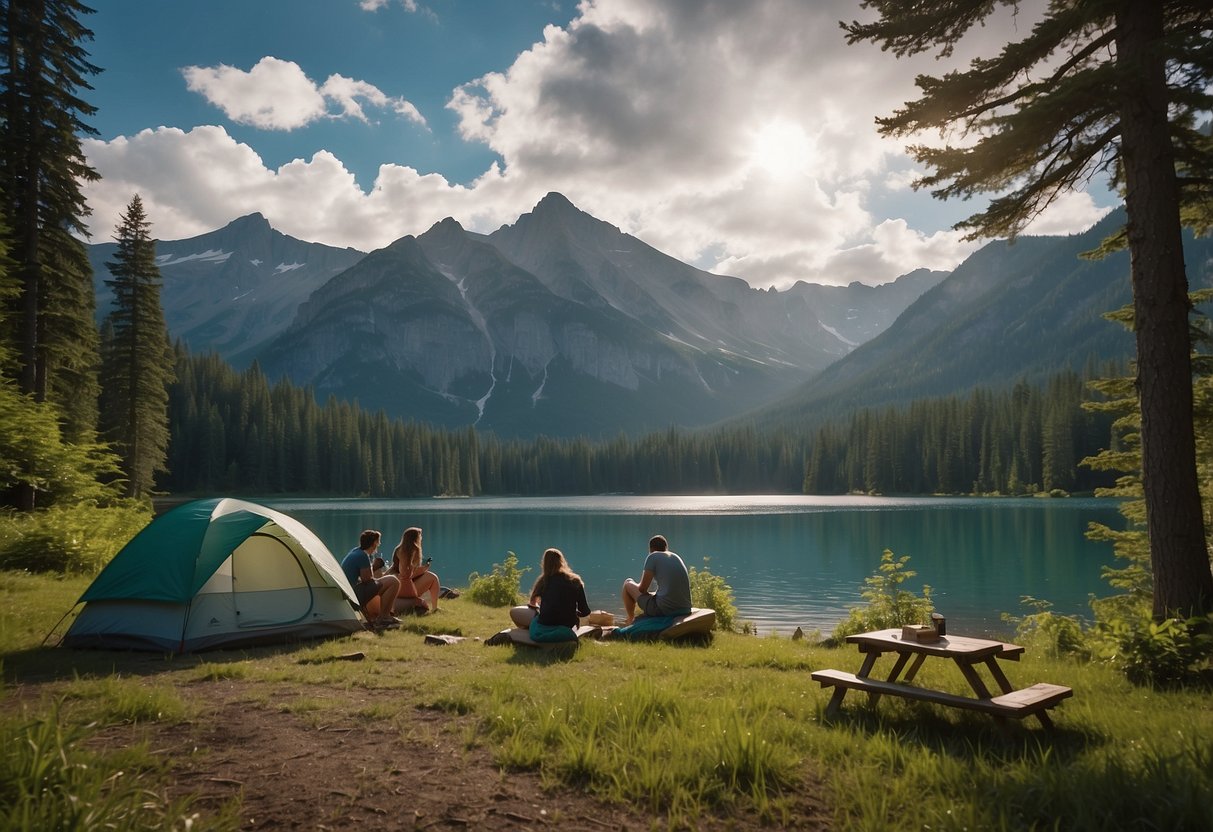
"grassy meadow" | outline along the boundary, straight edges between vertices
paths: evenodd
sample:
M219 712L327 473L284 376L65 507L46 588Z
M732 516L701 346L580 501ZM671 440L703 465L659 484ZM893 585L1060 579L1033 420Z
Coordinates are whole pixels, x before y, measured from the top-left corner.
M109 727L163 725L205 718L207 686L238 682L249 706L326 724L373 719L394 725L403 741L424 741L410 715L414 707L440 711L451 717L440 724L467 752L488 755L504 771L535 771L545 784L573 786L603 799L648 807L654 829L693 829L706 819L745 815L776 829L798 825L796 795L814 791L839 830L932 829L1213 829L1213 714L1208 690L1154 690L1135 686L1107 667L1052 658L1030 648L1022 661L1003 665L1018 687L1042 680L1072 686L1076 694L1053 712L1057 730L1050 736L1032 719L1001 732L989 716L886 698L871 712L864 697L850 692L838 720L823 721L828 694L808 678L814 668L857 670L861 660L857 650L721 632L704 645L589 643L570 651L486 646L472 639L450 646L422 645L426 631L485 638L507 624L504 610L479 606L465 597L444 603L443 611L379 636L363 633L337 640L177 657L42 647L42 640L88 584L87 578L57 579L0 572L0 660L3 664L0 781L0 829L239 829L239 805L198 804L167 796L173 762L144 743L112 748L91 740ZM962 693L968 689L954 666L928 661L917 681ZM357 664L336 659L354 650L366 654Z

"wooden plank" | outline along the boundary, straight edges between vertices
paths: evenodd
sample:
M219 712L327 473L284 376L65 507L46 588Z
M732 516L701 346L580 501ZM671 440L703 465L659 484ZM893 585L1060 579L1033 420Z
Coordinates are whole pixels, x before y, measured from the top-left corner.
M668 628L660 632L660 639L672 640L690 635L708 633L713 629L715 622L715 613L714 609L696 608L690 614L680 617Z
M1022 709L1026 708L1037 709L1041 707L1051 707L1061 700L1073 696L1072 688L1046 683L1039 683L1029 687L1017 690L992 698L991 702L1005 708Z
M901 629L892 628L884 630L852 635L846 638L846 642L857 644L861 652L878 651L897 651L950 657L961 655L976 659L989 655L1016 661L1025 652L1022 646L993 640L953 635L941 636L938 641L921 643L902 639Z
M862 690L871 693L884 694L987 713L992 715L1022 718L1054 706L1063 699L1072 695L1071 688L1043 683L994 698L975 698L898 683L860 677L844 671L827 669L811 672L811 678L825 687Z

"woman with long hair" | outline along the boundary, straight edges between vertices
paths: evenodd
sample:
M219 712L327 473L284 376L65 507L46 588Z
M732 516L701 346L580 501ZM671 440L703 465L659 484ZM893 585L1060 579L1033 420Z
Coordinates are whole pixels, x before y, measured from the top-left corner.
M422 543L422 528L410 527L404 530L399 544L395 547L389 572L399 577L400 590L395 603L396 612L413 612L423 613L437 610L441 587L439 577L430 569L431 557L423 560ZM423 596L428 593L431 600L427 603Z
M541 574L533 587L530 598L530 604L539 608L530 625L530 637L538 642L573 641L577 639L574 629L579 623L579 617L590 615L583 579L571 570L562 552L555 548L549 548L543 553Z

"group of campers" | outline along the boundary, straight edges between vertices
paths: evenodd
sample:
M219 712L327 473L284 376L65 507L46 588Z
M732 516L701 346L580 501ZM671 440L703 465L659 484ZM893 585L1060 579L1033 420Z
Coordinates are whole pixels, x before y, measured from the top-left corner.
M438 602L443 592L438 576L430 569L432 558L422 558L422 529L407 527L394 550L390 565L378 554L382 537L381 532L367 529L360 534L359 544L346 555L341 565L354 590L364 615L374 628L398 627L400 614L424 614L438 609ZM531 636L540 642L576 638L573 629L591 612L586 597L584 581L570 567L561 549L547 548L542 555L541 573L529 595L529 605L538 609L530 624ZM620 592L629 626L639 610L645 616L681 616L692 612L689 572L680 556L669 549L665 536L652 536L639 583L630 577L624 581Z

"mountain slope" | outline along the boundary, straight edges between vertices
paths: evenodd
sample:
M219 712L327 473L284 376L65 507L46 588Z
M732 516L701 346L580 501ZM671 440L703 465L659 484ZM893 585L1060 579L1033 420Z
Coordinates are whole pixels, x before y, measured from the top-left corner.
M1115 212L1087 232L1067 237L1024 237L1013 243L994 241L969 257L945 280L919 298L884 333L860 347L783 400L751 415L761 425L789 424L858 407L902 403L915 398L958 393L979 385L1011 384L1021 378L1038 379L1067 367L1080 370L1089 360L1130 359L1135 351L1132 336L1120 324L1106 320L1103 315L1130 302L1127 253L1121 251L1096 262L1079 258L1124 222L1123 213ZM1209 285L1213 241L1186 239L1186 257L1193 286Z
M196 351L214 350L236 365L246 364L253 352L289 325L301 303L317 288L365 256L362 252L300 241L274 230L259 212L238 219L223 228L196 237L177 241L156 241L157 261L163 280L161 299L170 336L183 339ZM88 245L97 296L98 321L102 320L112 306L112 294L104 282L110 275L104 263L112 259L116 243Z
M710 274L677 260L579 210L560 194L551 193L513 225L503 227L485 238L511 260L536 275L553 293L585 305L613 308L645 325L704 350L728 351L760 361L792 365L811 372L822 369L883 328L932 282L928 273L884 287L812 287L802 283L787 292L758 291L740 279ZM866 331L846 323L849 315L870 322Z
M697 350L644 326L608 305L578 303L555 294L532 274L505 259L499 251L448 218L418 238L406 237L371 255L318 290L300 310L294 324L259 355L265 372L315 386L319 394L358 399L363 406L448 426L472 425L507 435L606 435L663 428L673 424L702 424L736 412L738 401L769 397L788 386L789 369Z

